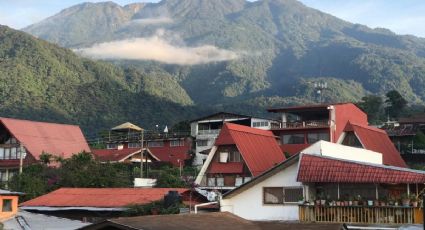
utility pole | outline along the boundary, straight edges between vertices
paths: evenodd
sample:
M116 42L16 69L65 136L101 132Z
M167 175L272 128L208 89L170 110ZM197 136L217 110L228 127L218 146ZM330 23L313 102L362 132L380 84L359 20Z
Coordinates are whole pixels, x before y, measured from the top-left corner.
M19 170L19 174L22 174L23 170L23 155L25 150L23 145L20 145L19 151L20 153L20 161Z

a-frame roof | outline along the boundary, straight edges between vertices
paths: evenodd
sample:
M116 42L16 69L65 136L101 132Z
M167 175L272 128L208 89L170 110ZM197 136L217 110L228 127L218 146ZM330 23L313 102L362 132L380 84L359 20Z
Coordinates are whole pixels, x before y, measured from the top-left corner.
M383 164L393 166L406 168L407 166L406 164L385 131L374 127L361 125L350 122L345 126L344 132L350 132L350 131L354 132L365 149L370 150L381 153L383 157Z
M240 125L229 123L225 123L215 143L216 146L223 145L230 145L235 144L242 156L248 168L254 177L260 174L285 160L285 157L280 148L272 132Z
M90 149L82 132L79 126L73 125L41 122L8 118L0 118L0 121L4 126L26 149L34 158L38 160L40 155L44 152L64 158L68 158L72 155L83 151L90 152Z

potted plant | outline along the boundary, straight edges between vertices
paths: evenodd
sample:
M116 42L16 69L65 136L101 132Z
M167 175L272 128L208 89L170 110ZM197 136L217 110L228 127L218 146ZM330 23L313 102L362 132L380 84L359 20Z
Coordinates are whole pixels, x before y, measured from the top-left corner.
M336 206L341 206L341 202L342 204L340 197L336 202Z
M380 206L386 206L387 204L387 197L384 196L380 202Z
M368 206L373 206L373 202L374 204L373 200L368 200L367 202Z
M353 204L354 206L358 206L360 201L361 201L361 197L362 196L358 195L354 197Z
M401 196L402 201L402 205L405 206L410 206L410 197L406 194L408 193L403 193Z
M348 205L351 206L353 205L353 196L349 196L348 199Z
M411 201L413 207L418 207L418 199L417 198L413 193L410 197L410 201Z
M379 206L380 204L379 200L374 200L374 206Z
M304 198L303 196L299 196L298 199L298 204L302 205L303 204L305 203Z

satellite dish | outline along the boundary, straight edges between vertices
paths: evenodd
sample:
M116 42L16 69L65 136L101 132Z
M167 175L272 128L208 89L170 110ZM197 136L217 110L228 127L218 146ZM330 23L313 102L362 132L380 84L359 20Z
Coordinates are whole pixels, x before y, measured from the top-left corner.
M165 126L164 133L168 133L168 128L169 127Z

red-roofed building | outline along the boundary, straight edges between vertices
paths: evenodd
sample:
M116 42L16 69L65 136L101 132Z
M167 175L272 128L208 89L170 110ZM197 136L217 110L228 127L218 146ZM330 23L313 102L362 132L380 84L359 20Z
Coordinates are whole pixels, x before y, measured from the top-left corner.
M389 139L385 131L369 126L366 114L362 110L352 103L336 103L334 104L326 104L299 106L275 109L269 109L269 112L279 113L281 117L281 124L277 127L271 127L274 134L280 137L282 151L291 155L298 153L302 150L318 141L322 140L366 149L381 153L383 157L384 164L401 167L407 167L400 154Z
M373 151L381 153L383 157L383 164L386 165L401 167L408 167L404 161L385 131L374 127L348 122L338 142L344 145L352 146L362 148Z
M2 183L6 182L17 172L20 165L20 159L22 154L22 164L26 165L40 161L40 155L44 152L60 158L68 158L72 155L83 151L90 152L90 149L86 141L82 132L78 126L71 125L23 120L8 118L0 118L0 176Z
M78 219L86 221L93 221L121 215L123 211L127 210L129 205L143 205L160 200L171 191L176 191L181 197L182 202L189 205L190 201L194 204L207 201L198 194L193 192L192 200L190 200L190 190L185 188L61 188L54 191L25 202L20 204L20 208L24 210L51 214L49 215L61 216L73 219Z
M423 210L417 206L417 201L405 198L412 197L419 198L424 188L425 178L425 171L407 169L403 167L388 166L383 164L379 159L383 154L368 150L321 141L311 146L269 170L254 178L250 181L224 194L220 202L221 211L227 211L246 219L253 220L266 220L316 222L331 222L365 224L423 224L422 214Z
M203 187L210 189L221 189L226 190L234 188L267 170L286 159L282 153L275 137L271 131L268 131L230 123L225 123L213 147L210 152L206 161L196 179L196 183Z
M103 163L109 162L112 163L120 162L127 163L136 163L140 164L141 158L141 152L140 148L125 148L121 149L92 149L92 152L96 159ZM156 162L160 161L159 158L152 154L150 150L145 148L144 151L144 162Z

